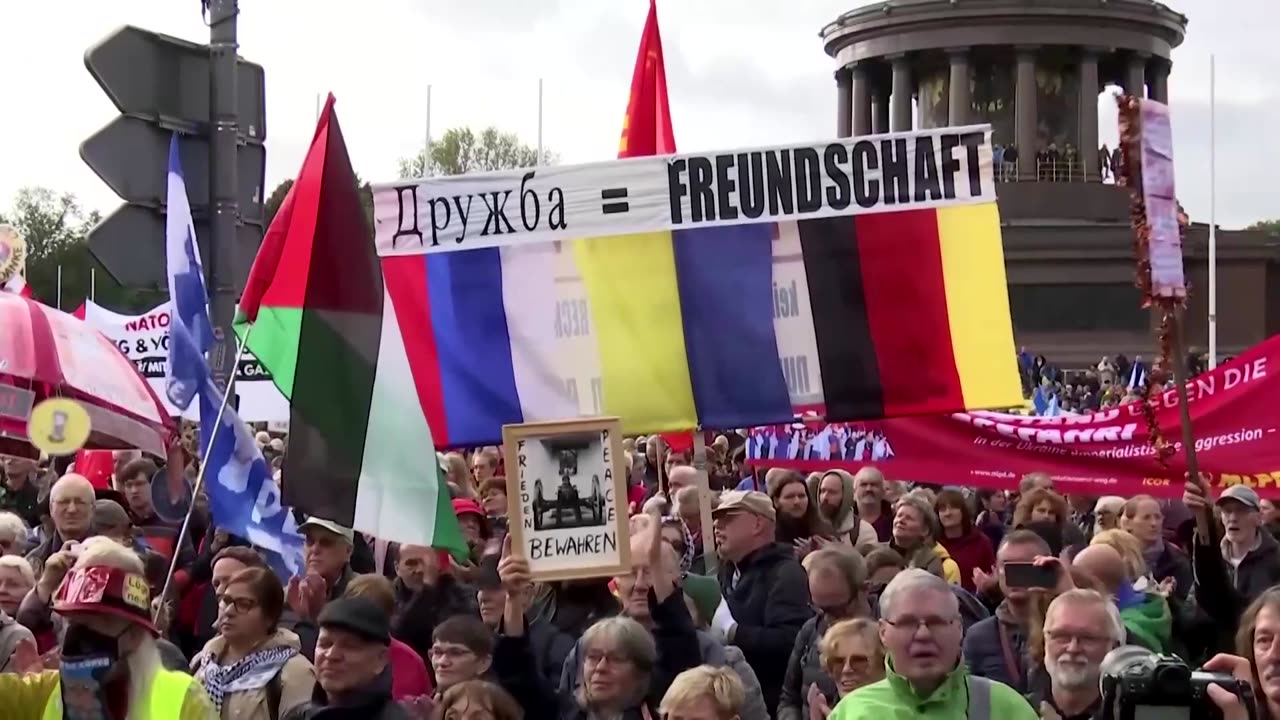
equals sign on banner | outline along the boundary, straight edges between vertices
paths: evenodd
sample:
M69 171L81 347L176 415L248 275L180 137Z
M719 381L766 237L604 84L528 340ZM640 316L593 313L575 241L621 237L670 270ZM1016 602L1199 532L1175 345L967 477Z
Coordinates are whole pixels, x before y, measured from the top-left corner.
M621 201L619 202L602 202L602 213L606 215L629 212L629 203L625 201L629 193L626 187L620 188L609 188L601 190L601 197L602 201Z

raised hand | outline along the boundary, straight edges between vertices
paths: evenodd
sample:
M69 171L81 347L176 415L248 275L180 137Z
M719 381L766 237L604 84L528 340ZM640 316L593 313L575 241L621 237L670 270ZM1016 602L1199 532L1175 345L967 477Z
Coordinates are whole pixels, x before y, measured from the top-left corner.
M818 687L817 683L813 683L809 687L807 695L807 702L809 710L809 715L808 720L827 720L831 712L831 709L825 696Z
M10 660L10 665L17 674L38 673L46 669L34 639L24 639L17 644L12 653Z

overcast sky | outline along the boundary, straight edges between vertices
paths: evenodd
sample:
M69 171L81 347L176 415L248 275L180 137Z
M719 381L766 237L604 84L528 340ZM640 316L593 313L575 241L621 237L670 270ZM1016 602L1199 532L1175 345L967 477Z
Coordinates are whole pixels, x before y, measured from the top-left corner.
M427 86L432 86L432 124L435 136L448 127L496 125L532 144L537 140L537 79L544 78L543 142L569 163L614 157L635 54L648 3L636 0L241 0L240 54L265 67L267 88L267 190L296 173L314 126L317 93L333 92L355 168L366 180L392 180L398 158L421 149L426 132ZM818 30L860 0L659 0L676 139L681 151L704 150L827 138L835 131L834 63L823 51ZM83 66L83 51L120 25L130 24L203 43L209 38L196 0L0 0L0 27L6 28L0 92L8 107L0 116L0 209L22 185L41 185L77 193L87 206L109 212L119 201L78 158L78 144L117 113ZM1217 221L1228 228L1280 215L1276 191L1280 119L1280 47L1275 38L1276 0L1170 0L1169 5L1191 17L1186 42L1175 52L1170 87L1180 194L1195 220L1209 219L1209 55L1217 55ZM1114 145L1114 106L1103 103L1102 140Z

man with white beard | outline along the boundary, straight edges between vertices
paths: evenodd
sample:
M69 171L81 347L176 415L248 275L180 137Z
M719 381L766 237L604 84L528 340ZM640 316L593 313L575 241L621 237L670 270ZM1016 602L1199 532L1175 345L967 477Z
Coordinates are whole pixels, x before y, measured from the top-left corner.
M1043 718L1060 718L1064 720L1089 720L1100 715L1102 705L1099 683L1101 663L1106 654L1124 642L1126 633L1117 608L1109 598L1093 590L1074 589L1057 596L1048 607L1044 623L1045 673L1049 677L1033 677L1030 699Z

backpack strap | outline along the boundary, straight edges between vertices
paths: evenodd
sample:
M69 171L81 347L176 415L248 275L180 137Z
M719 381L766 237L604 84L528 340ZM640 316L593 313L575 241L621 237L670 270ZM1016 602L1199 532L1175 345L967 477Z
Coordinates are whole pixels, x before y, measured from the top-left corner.
M268 707L270 720L280 720L280 709L282 698L282 677L283 667L268 681L265 687L265 691Z
M967 716L968 720L991 720L991 704L992 681L983 677L968 675L966 681L968 692L968 701Z

